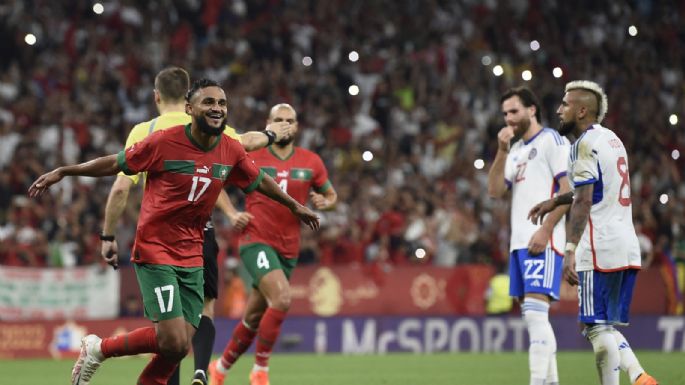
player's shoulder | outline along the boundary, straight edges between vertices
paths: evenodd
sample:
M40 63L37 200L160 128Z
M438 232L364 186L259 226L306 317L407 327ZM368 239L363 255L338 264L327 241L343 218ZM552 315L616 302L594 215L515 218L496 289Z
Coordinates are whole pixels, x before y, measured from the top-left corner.
M294 153L293 155L299 158L300 158L312 161L320 161L321 159L319 155L315 152L305 148L297 146L295 146L294 149Z
M240 135L237 131L236 129L229 125L226 125L223 132L224 136L226 136L240 142Z
M570 144L567 138L561 136L557 130L548 127L544 127L541 132L541 136L543 140L547 145L558 146L567 146Z

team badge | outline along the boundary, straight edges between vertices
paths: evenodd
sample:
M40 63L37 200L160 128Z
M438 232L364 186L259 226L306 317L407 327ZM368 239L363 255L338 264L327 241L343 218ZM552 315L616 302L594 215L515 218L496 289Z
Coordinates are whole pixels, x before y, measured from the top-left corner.
M534 159L536 157L537 153L537 152L536 148L534 148L529 152L528 159L530 160Z

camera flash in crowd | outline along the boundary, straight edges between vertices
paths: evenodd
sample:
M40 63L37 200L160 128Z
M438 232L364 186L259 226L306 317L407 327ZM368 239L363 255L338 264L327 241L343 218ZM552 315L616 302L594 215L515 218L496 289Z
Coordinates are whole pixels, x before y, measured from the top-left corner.
M103 13L104 11L104 6L100 3L98 2L93 5L93 9L92 7L94 13L99 15Z
M354 85L349 86L348 91L350 95L355 96L359 94L359 88L358 86L353 84Z
M479 170L483 169L484 165L484 163L483 159L476 159L473 164L474 164L474 167Z
M348 57L349 61L353 62L357 62L359 59L359 54L355 51L351 51L348 55Z
M493 74L498 77L502 75L504 71L502 66L501 65L497 65L493 67Z
M536 51L540 49L540 43L536 40L534 40L530 42L530 47L532 51Z
M563 72L561 68L559 67L555 67L552 72L554 77L556 78L560 78L563 74Z
M426 255L426 251L422 248L417 248L415 252L415 256L419 259L423 259Z
M312 65L313 61L311 57L307 56L304 56L302 60L302 64L307 67Z
M524 70L521 75L523 80L526 81L530 81L532 78L532 72L529 70Z
M629 25L628 31L629 35L633 37L637 36L638 32L638 30L636 26L632 25L630 27Z
M671 125L676 125L678 122L678 116L675 114L671 114L669 117L669 121Z
M668 195L664 193L665 194L661 194L659 200L661 204L665 204L664 205L668 203L669 199Z
M680 154L679 150L675 149L674 149L671 154L672 159L677 160L679 159L680 155Z
M25 40L26 44L30 45L34 45L35 44L37 40L35 35L30 33L28 33L27 35L26 33Z

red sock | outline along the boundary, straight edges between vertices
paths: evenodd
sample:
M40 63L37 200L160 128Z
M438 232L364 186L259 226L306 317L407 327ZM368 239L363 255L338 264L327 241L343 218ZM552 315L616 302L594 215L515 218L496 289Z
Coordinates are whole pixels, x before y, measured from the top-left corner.
M168 360L159 354L155 354L143 371L139 377L137 385L166 385L170 377L172 376L180 362L175 360Z
M113 337L103 338L101 344L101 349L105 358L113 357L134 355L142 353L158 353L158 348L156 334L154 327L146 327L137 329L125 334Z
M256 347L256 357L255 361L257 365L265 367L268 366L268 361L274 345L280 333L280 327L287 314L286 312L269 307L266 311L260 322L258 329L258 333Z
M229 369L233 364L250 346L256 334L256 331L250 329L245 326L242 320L240 320L234 329L230 340L225 349L221 358L221 362L224 368Z

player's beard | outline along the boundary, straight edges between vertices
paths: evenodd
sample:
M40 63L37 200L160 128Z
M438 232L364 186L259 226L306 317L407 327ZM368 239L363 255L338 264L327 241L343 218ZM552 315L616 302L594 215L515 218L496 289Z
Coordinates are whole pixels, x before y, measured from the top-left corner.
M223 131L226 124L226 118L223 119L218 127L212 127L207 121L207 119L204 115L195 119L201 132L211 136L216 136L220 135Z
M288 136L281 139L274 143L280 147L284 147L288 145L293 142L295 138L294 135L292 135Z
M576 131L577 125L575 121L565 122L562 119L559 126L558 131L561 135L566 136L572 134Z
M519 139L524 136L529 129L531 124L530 119L523 118L519 123L515 124L514 131L514 137L511 142L512 143L516 142Z

